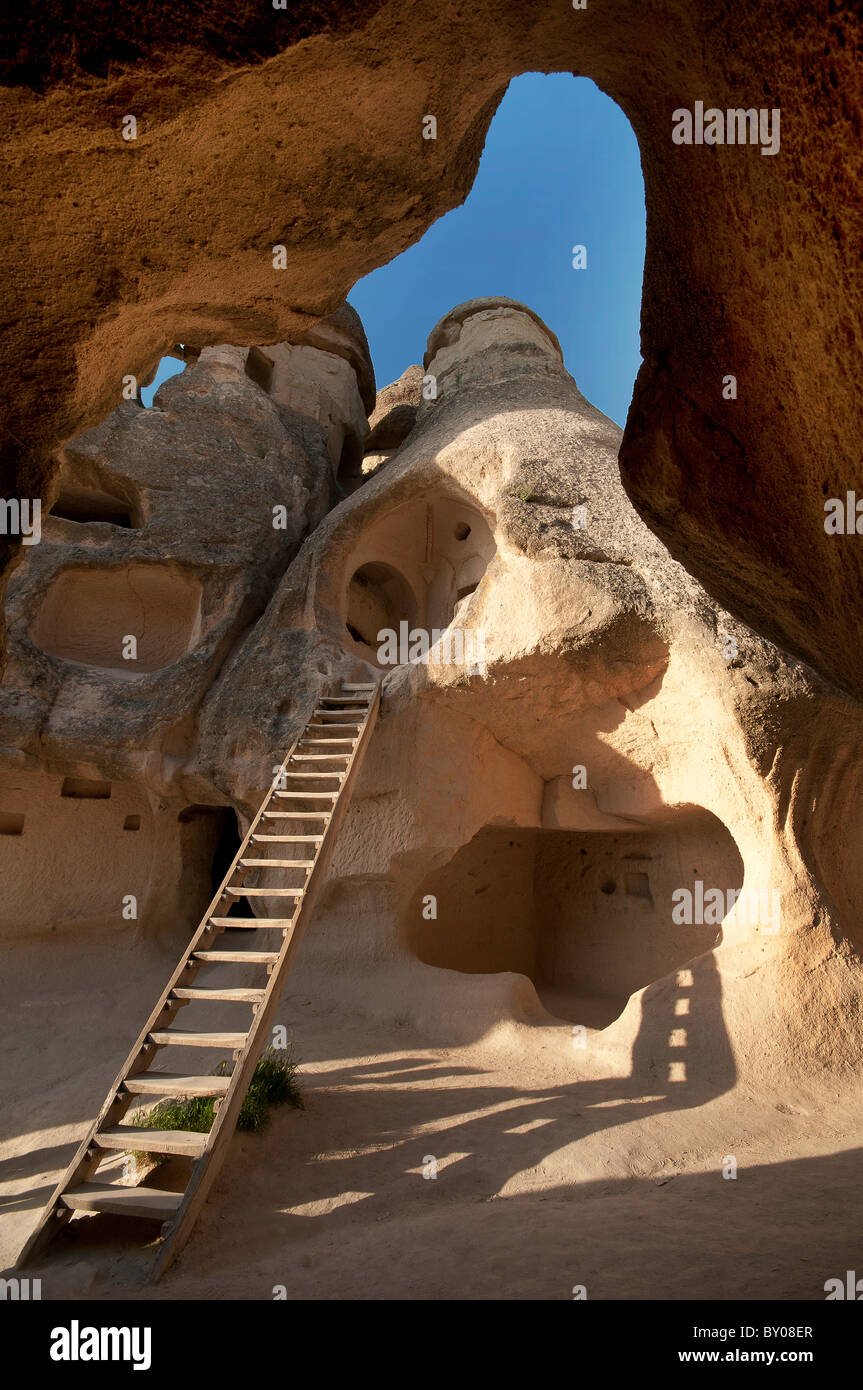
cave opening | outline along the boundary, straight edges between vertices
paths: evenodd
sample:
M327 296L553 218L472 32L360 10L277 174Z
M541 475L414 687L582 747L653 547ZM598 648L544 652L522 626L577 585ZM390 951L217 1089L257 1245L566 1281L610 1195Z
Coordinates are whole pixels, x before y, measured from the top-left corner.
M724 889L739 889L743 882L743 863L733 838L719 819L698 807L685 807L642 829L610 832L585 832L485 827L419 887L420 906L430 894L435 898L437 918L427 919L414 903L405 921L405 943L424 964L476 975L513 971L530 978L544 1007L556 1018L594 1028L605 1028L621 1013L631 995L714 947L722 930L716 923L677 924L672 917L674 891L698 880Z
M388 629L398 634L400 622L414 623L416 615L416 604L408 582L393 566L379 562L370 562L361 566L354 572L348 587L346 629L352 640L375 653L383 639L380 634Z
M251 347L246 357L244 367L246 375L265 392L269 393L272 381L274 364L271 358L257 347Z
M347 633L355 643L365 648L365 659L376 660L386 632L395 634L399 662L408 662L414 629L425 633L429 650L449 628L459 625L469 601L478 588L497 549L490 519L468 500L450 489L431 493L381 515L366 532L355 549L343 603L343 616Z
M361 443L353 432L348 431L345 435L341 448L339 461L336 475L337 481L345 494L349 495L358 489L366 480L362 470L364 454L363 447Z
M178 819L181 829L181 842L187 881L193 876L198 880L194 898L198 904L196 921L200 919L226 876L242 842L238 818L234 808L207 804L190 804L179 814ZM243 897L235 900L221 915L240 918L254 916L254 911L248 899Z
M94 523L108 524L126 529L137 529L141 523L126 500L101 489L68 483L61 486L57 499L51 509L50 516L82 525Z
M104 799L109 799L111 795L111 782L102 780L66 777L62 782L60 795L64 798L87 800Z
M202 584L195 574L175 563L128 563L124 565L92 568L76 565L59 571L48 586L28 631L32 641L49 655L71 662L107 670L128 679L172 665L195 646L201 633Z

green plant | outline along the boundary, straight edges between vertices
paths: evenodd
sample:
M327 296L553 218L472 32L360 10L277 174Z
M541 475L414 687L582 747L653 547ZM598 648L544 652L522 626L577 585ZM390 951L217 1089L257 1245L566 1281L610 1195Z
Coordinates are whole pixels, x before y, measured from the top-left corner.
M531 484L525 483L515 484L510 488L510 495L525 502L529 502L532 498L533 488Z
M282 1057L270 1047L262 1054L257 1064L238 1119L238 1130L258 1130L269 1122L269 1106L288 1102L297 1108L304 1108L297 1077L297 1064L293 1059L292 1048L288 1048L287 1057Z
M258 1060L238 1117L237 1130L258 1132L269 1123L271 1106L288 1102L298 1109L304 1107L297 1077L298 1063L294 1060L292 1047L282 1056L269 1047ZM209 1131L215 1117L214 1098L178 1097L160 1101L150 1112L140 1111L133 1117L133 1124L140 1129L181 1130L201 1133ZM143 1150L132 1153L136 1161L147 1160L157 1163L166 1162L166 1156L153 1154ZM214 1070L213 1075L229 1075L229 1064L223 1061Z

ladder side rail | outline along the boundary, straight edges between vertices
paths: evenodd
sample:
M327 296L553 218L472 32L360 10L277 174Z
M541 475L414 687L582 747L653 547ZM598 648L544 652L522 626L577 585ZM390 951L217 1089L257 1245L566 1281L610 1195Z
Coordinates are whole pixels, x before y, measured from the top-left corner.
M170 995L188 968L192 952L216 929L208 928L209 918L226 895L225 891L261 820L264 811L272 799L282 773L297 747L309 720L307 720L282 763L233 861L153 1011L124 1062L95 1121L89 1129L49 1200L36 1227L21 1251L14 1268L23 1268L38 1251L42 1249L75 1213L62 1204L62 1195L70 1187L86 1180L97 1170L106 1154L94 1150L94 1138L101 1128L114 1128L125 1114L135 1097L121 1091L124 1080L148 1069L157 1045L147 1043L149 1033L169 1024L176 1012L170 1001ZM310 720L317 705L317 697L309 715ZM196 963L194 974L204 963Z
M286 931L278 964L272 967L266 997L255 1014L242 1057L236 1065L229 1090L219 1106L202 1158L197 1163L176 1216L165 1226L163 1246L152 1277L156 1282L180 1253L227 1155L228 1141L233 1133L255 1066L266 1045L272 1019L280 1002L285 982L324 881L339 829L350 801L351 784L358 770L377 716L381 695L379 682L364 719L359 727L359 736L350 757L349 768L331 819L328 823L316 860L291 928Z

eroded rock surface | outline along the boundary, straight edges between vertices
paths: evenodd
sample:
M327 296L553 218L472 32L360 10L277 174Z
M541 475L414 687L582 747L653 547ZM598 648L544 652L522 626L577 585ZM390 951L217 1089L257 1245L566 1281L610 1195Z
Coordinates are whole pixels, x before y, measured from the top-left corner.
M360 391L373 394L374 380L362 326L352 311L338 317L328 352L326 323L315 334L318 345L275 346L267 351L222 346L202 350L195 363L160 387L151 410L131 400L64 449L40 543L28 550L9 591L10 659L0 691L0 766L10 835L0 845L10 883L2 914L3 930L75 930L83 926L117 927L123 899L132 893L144 932L187 930L196 919L237 833L229 797L193 773L199 710L229 653L260 616L304 536L317 525L340 491L336 476L346 453L360 454L368 426Z
M239 835L232 816L250 817L321 692L338 682L384 675L382 710L303 954L302 975L320 998L339 999L384 1018L407 1017L440 1040L531 1047L537 1027L548 1046L569 1047L572 1027L593 1039L572 1061L577 1073L688 1104L747 1080L815 1087L820 1073L841 1074L859 1049L860 925L856 861L845 822L858 793L851 752L863 734L858 707L719 608L638 517L619 479L619 429L586 401L565 369L555 335L527 307L505 298L462 304L432 330L422 372L437 391L415 402L418 367L382 395L382 420L411 394L415 423L378 472L329 510L334 462L326 441L355 408L312 393L322 423L277 403L248 374L246 351L220 347L161 389L152 413L130 404L65 451L65 510L103 507L103 521L59 520L16 577L10 671L3 689L5 741L1 845L17 888L6 904L7 930L110 928L184 937ZM140 630L150 669L134 675L104 662L106 612L128 593L154 615ZM34 828L51 832L53 877L34 917L26 866ZM272 351L288 401L301 399L307 358ZM113 871L101 898L90 891L95 858L111 852ZM291 524L280 536L265 512L282 498ZM119 912L127 892L141 903L136 929ZM99 621L76 621L89 603ZM54 584L72 586L51 606Z
M426 630L433 644L429 662L403 661L385 676L382 715L338 846L326 898L304 950L304 971L316 988L390 1017L396 1007L440 1036L463 1040L554 1017L604 1031L584 1065L634 1065L644 1085L675 1086L684 1105L687 1082L722 1090L740 1073L783 1079L793 1056L798 1082L854 1051L861 928L846 885L853 880L804 764L803 741L819 729L814 762L846 804L856 785L841 750L860 723L857 708L715 605L641 521L621 486L616 459L620 431L585 400L565 370L555 337L529 310L507 299L461 305L431 336L424 370L438 382L438 398L421 402L415 427L380 472L324 518L281 580L266 613L228 662L201 713L200 777L222 782L249 814L265 785L273 747L287 745L319 689L334 678L361 679L380 667L381 632ZM291 711L271 697L286 671L294 672ZM674 920L674 906L679 892L690 893L691 920Z
M445 1L427 10L386 3L304 6L243 18L221 3L179 27L90 0L71 11L57 2L10 18L0 105L7 137L7 299L2 363L5 490L29 497L42 492L53 447L101 419L118 403L123 373L145 377L173 342L262 344L292 340L337 306L356 280L412 243L469 190L488 123L510 78L527 70L588 75L623 108L639 140L645 179L647 238L642 325L643 361L620 455L626 486L648 524L721 602L849 691L863 691L863 654L850 635L861 607L863 571L858 540L825 535L823 500L859 490L861 307L859 258L861 158L860 17L847 7L777 13L769 6L663 0L657 4L464 7ZM674 145L671 112L699 101L719 108L782 110L781 149L766 158L758 146ZM136 140L122 139L123 118L131 112L140 122ZM437 140L422 140L423 118L436 115ZM722 398L727 375L737 378L737 399ZM285 246L286 269L274 270L275 245ZM64 43L70 22L83 39Z
M415 425L422 392L423 370L417 363L408 367L397 381L378 391L374 410L369 418L370 432L366 440L362 471L363 475L372 474L387 461L404 441Z

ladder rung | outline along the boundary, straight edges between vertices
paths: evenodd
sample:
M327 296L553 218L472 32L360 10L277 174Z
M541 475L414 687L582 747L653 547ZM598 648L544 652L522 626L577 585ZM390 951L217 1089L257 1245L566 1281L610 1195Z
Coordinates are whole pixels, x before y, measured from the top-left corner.
M94 1143L101 1149L128 1152L141 1152L179 1155L197 1158L203 1153L208 1137L206 1132L179 1131L148 1129L142 1126L127 1126L96 1133Z
M319 844L323 842L323 836L319 836L266 835L254 834L250 837L252 843L267 842L290 843L312 843Z
M85 1183L62 1194L62 1201L69 1209L91 1211L151 1219L161 1222L171 1219L176 1213L183 1199L183 1194L142 1187L126 1187Z
M189 987L175 987L171 993L175 998L237 1002L256 1003L263 999L266 993L266 989L243 988L221 989L208 989Z
M320 708L313 711L313 718L317 716L325 720L325 727L351 727L357 730L362 722L362 715L358 713L354 716L350 710L328 709ZM306 727L316 727L311 721ZM341 720L347 718L347 722L336 722L337 719ZM327 721L326 716L334 716L331 720Z
M233 1050L244 1047L247 1039L247 1033L239 1032L198 1032L183 1030L157 1030L149 1034L149 1040L159 1046L189 1046Z
M276 796L281 796L282 801L335 801L338 792L318 791L278 791ZM267 815L266 811L263 815Z
M335 760L346 761L349 757L349 753L344 753L322 754L295 754L292 761L310 762L311 761L331 761ZM327 776L332 775L327 773L317 774L312 772L306 773L291 773L287 767L284 772L289 776L296 776L303 775L307 776L322 775Z
M338 792L305 792L301 791L279 791L274 794L281 799L313 799L317 800L326 799L332 801L336 800Z
M320 723L316 723L312 721L306 727L307 730L312 729L328 730L335 729L348 729L353 730L355 734L358 733L358 724L353 722L349 723L342 723L331 721ZM331 740L334 742L342 742L349 741L354 744L357 740L355 739L339 739Z
M184 1096L203 1097L224 1095L230 1084L231 1076L202 1076L167 1073L148 1073L126 1078L122 1084L122 1088L131 1094L165 1096Z
M279 958L279 952L235 951L230 950L208 951L195 951L191 958L202 962L220 964L229 963L269 964L276 963Z
M213 917L208 919L211 924L224 928L251 929L279 929L284 930L293 926L294 918L286 919L263 918L253 917Z
M327 770L308 771L299 771L293 772L287 767L284 772L285 778L312 780L332 780L337 779L340 781L344 780L345 774L342 770L326 771Z
M376 689L376 684L372 683L354 684L356 683L343 683L342 688L343 692L369 692L373 693Z
M331 818L331 812L319 812L315 811L297 812L265 811L262 817L269 818L311 820L321 820L325 821Z
M305 889L259 888L248 888L241 886L236 888L230 887L225 890L227 894L236 897L261 896L278 896L298 898L302 897Z
M309 868L314 866L315 860L294 861L281 859L248 859L244 858L239 861L242 866L248 868Z
M336 758L345 760L349 759L351 751L356 745L356 739L346 736L333 738L318 738L302 739L298 741L298 747L330 748L335 746L340 747L342 751L330 753L318 753L314 754L294 753L292 760L307 761Z
M369 702L360 696L342 695L343 696L323 697L319 697L321 707L333 707L340 708L347 705L354 706L360 705L365 707Z
M355 740L347 738L339 738L335 739L304 739L299 741L299 746L313 746L317 747L326 746L331 746L337 744L348 744L351 748L355 745ZM332 756L344 757L348 757L349 753L334 755ZM299 757L304 757L307 755L296 755Z

